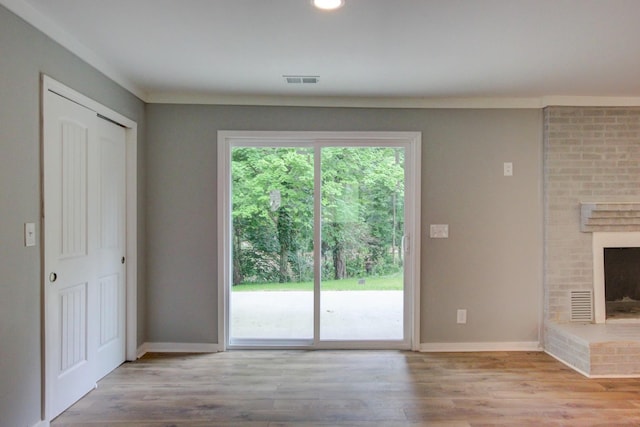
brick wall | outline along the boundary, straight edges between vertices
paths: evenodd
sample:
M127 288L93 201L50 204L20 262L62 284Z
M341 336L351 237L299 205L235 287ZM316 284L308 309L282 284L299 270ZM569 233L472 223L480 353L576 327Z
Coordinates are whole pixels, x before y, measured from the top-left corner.
M580 233L580 202L629 201L638 201L640 197L640 108L612 107L598 108L576 107L547 107L544 112L544 158L545 230L545 321L569 322L569 290L592 289L593 280L591 242L591 233Z

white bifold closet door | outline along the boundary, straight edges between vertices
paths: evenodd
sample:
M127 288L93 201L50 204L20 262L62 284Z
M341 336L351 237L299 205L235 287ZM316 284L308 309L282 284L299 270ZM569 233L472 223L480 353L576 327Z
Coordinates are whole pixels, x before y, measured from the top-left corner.
M44 235L45 336L46 384L50 405L47 411L50 419L58 415L95 387L97 381L125 360L125 129L100 117L94 111L48 91L44 113L44 133L43 137Z

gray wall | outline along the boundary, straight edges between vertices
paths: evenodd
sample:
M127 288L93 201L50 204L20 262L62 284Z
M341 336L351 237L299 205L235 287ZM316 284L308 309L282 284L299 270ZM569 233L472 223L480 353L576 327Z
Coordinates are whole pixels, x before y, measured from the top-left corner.
M0 181L2 185L0 200L0 426L32 426L40 420L41 408L41 246L25 248L23 242L23 223L35 221L40 236L40 72L45 73L139 123L139 140L144 141L144 103L84 63L4 8L0 5ZM140 220L138 225L140 230L140 270L139 283L144 285L144 177L143 173L144 145L140 143L139 162ZM144 341L144 286L140 287L141 298L139 310L139 343Z
M223 130L421 131L423 135L423 219L422 342L480 342L537 341L542 284L541 117L540 110L410 110L148 105L144 103L0 6L0 203L0 426L32 426L39 420L41 405L41 247L23 247L23 222L40 222L40 73L44 73L138 122L139 266L138 342L217 342L216 233L216 131ZM450 223L449 240L429 240L426 233L429 223ZM468 308L469 323L463 326L455 324L455 309ZM515 177L501 177L503 161L514 161Z
M218 130L418 131L422 132L423 147L422 196L422 342L537 342L542 308L542 112L538 110L452 110L374 109L215 106L152 104L147 106L148 138L149 149L147 166L148 294L148 341L153 342L216 343L217 339L216 139ZM449 223L451 237L446 240L428 239L429 223ZM468 324L456 325L456 308L468 309ZM503 164L506 160L514 163L514 177L502 177Z

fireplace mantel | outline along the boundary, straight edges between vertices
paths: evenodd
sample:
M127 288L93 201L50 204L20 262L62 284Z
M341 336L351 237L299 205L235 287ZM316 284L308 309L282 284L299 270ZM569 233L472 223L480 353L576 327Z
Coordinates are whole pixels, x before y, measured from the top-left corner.
M631 232L640 231L640 202L584 202L580 204L581 206L581 216L580 231L585 232Z

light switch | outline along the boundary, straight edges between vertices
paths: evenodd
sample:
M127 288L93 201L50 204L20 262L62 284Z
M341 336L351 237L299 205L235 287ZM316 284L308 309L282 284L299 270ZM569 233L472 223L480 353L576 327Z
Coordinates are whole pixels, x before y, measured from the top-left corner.
M36 234L35 223L25 223L24 231L25 245L27 247L37 246L36 245Z
M448 238L448 224L431 224L430 227L430 237L433 238Z

